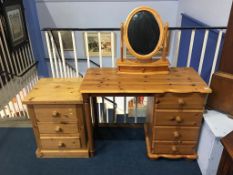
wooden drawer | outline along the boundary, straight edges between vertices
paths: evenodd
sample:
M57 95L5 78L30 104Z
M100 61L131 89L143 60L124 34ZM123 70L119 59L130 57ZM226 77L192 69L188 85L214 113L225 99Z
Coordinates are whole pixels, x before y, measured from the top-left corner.
M176 140L187 141L196 141L198 140L199 132L199 127L179 127L161 126L157 126L153 128L153 139L157 141L159 140L170 141Z
M157 94L155 97L155 108L160 109L203 109L205 104L205 94L197 93L188 93L184 94L174 93L168 93L164 94Z
M77 149L81 148L81 145L80 138L76 137L41 137L41 145L42 149L55 149L53 150L62 149L60 150L64 149L66 150L71 149Z
M182 144L178 144L170 142L153 142L152 151L152 153L159 154L169 154L188 155L195 154L196 152L196 142L183 142Z
M155 110L154 115L154 122L153 120L154 125L161 126L200 126L201 124L203 114L202 110L185 110L181 111L177 110Z
M34 105L34 109L36 117L36 119L40 122L54 122L67 123L77 121L77 117L80 116L82 116L82 105Z
M39 133L42 134L68 134L77 133L79 132L78 128L78 124L76 123L62 124L56 123L58 124L48 123L38 123Z

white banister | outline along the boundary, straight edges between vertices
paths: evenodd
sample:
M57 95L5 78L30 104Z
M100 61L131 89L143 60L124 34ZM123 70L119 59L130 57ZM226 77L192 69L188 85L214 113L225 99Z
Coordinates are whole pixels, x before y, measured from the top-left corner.
M70 70L67 64L66 66L66 76L67 74L66 78L70 78Z
M101 105L102 104L98 103L98 119L100 122L102 117L101 116L102 113L101 112Z
M25 48L26 50L26 44L24 47L23 45L21 49L23 57L25 60L27 68L28 67L30 66L29 58L26 56Z
M76 47L77 47L76 43L75 32L73 31L71 32L72 38L73 50L74 58L76 73L76 77L79 77L79 71L78 64L77 51Z
M59 53L57 52L59 52L56 46L52 32L49 32L49 35L51 39L52 43L54 47L53 48L53 52L55 53L52 53L56 55L55 56L54 58L56 58L54 62L57 62L57 69L59 73L59 75L57 72L57 76L60 78L63 78L64 76L64 71L66 70L63 70L62 61L59 57ZM58 57L56 56L57 54L58 56Z
M64 78L67 78L67 72L65 60L64 51L62 39L60 30L59 32L58 30L58 34L59 42L60 50L62 61L63 68L64 74Z
M4 47L2 42L2 38L0 36L0 44L2 55L3 53L3 58L6 64L7 73L8 72L14 72L13 69L12 63L10 66L11 66L11 71L8 64L6 63L8 63L7 60L7 56L6 56ZM4 66L3 69L4 71Z
M89 51L88 40L88 36L87 32L84 32L84 36L85 44L86 51L87 63L87 67L90 68L90 60Z
M7 114L5 108L1 111L3 111L3 115L4 117L2 118L6 118L7 116Z
M205 32L203 44L200 58L198 70L199 75L201 75L203 65L206 49L207 43L209 34L209 30L206 30Z
M22 65L23 69L22 71L26 70L27 66L26 64L26 60L24 58L22 54L21 49L16 50L18 51L20 59L21 59L22 63L23 67Z
M190 41L189 49L187 61L187 67L190 67L192 54L193 46L195 35L195 30L192 30Z
M209 80L208 85L210 85L213 73L215 72L217 61L219 53L221 41L223 32L221 30L218 35L218 39L217 40L215 53L213 62L211 71Z
M3 44L2 41L1 40L1 45L3 45L4 42L4 44L6 47L5 46L7 54L10 64L11 68L12 68L12 72L15 73L13 66L11 57L9 53L9 50L7 46L8 46L7 43L5 34L2 22L2 19L0 19L0 28L2 32L1 32L3 37ZM4 55L5 53L5 51L3 50L5 50L2 46L3 53ZM5 57L6 55L3 56Z
M27 65L29 66L33 63L30 62L30 58L27 51L27 46L25 46L27 45L23 46L23 54L27 62Z
M134 122L137 123L138 115L138 97L135 97L135 117L134 115L135 119Z
M14 54L16 59L19 66L19 72L17 73L21 73L23 71L22 64L21 62L17 51L13 52L13 54Z
M54 70L52 57L51 50L50 42L48 32L46 31L45 33L47 46L48 50L47 48L48 51L50 63L51 67L50 65L51 68L52 76L54 78L55 77L54 74Z
M99 51L99 61L100 67L103 67L102 58L102 52L101 39L101 34L102 33L98 32L98 43L99 49L98 47Z
M59 72L63 70L58 71L60 70L58 70L58 65L56 55L55 45L53 35L50 35L52 47L52 50L54 62L55 73L55 77L59 78L57 77L59 77Z
M18 65L16 61L16 59L14 55L14 52L12 52L12 56L11 57L13 61L14 66L15 64L16 74L20 73L19 72L19 70Z
M32 50L29 44L27 46L27 51L29 55L29 59L31 64L33 64L35 60L34 61Z
M128 122L127 121L127 110L126 112L127 104L127 97L124 97L123 101L124 99L124 108L123 106L124 110L123 108L124 112L124 123Z
M114 32L111 32L111 50L112 62L112 66L114 69L115 65L115 48L114 50L115 46L114 37Z
M175 53L174 62L174 66L177 66L178 58L179 54L180 42L181 35L181 31L178 31L177 33L176 46Z

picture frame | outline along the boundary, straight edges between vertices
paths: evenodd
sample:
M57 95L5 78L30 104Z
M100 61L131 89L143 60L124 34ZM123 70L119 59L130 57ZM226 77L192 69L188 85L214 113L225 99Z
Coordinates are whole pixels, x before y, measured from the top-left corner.
M12 0L10 1L5 1L2 6L2 9L6 25L6 34L9 45L10 43L10 48L13 50L18 48L19 47L24 43L28 41L28 39L25 21L24 12L23 7L22 0Z
M85 49L89 51L89 56L92 57L98 57L99 55L99 45L98 36L98 32L87 32L87 41L84 38L85 44ZM111 57L112 55L112 50L111 46L112 42L111 37L111 32L100 32L101 44L101 48L102 56L105 57ZM113 42L115 42L115 33L113 36ZM114 51L115 49L115 43L114 45ZM88 47L89 48L86 48L86 44ZM87 44L85 43L87 42Z
M147 98L143 96L137 96L139 97L134 97L130 100L128 102L128 117L136 117L134 116L141 117L146 117ZM137 105L137 109L136 107Z
M72 36L71 31L60 31L63 45L63 50L66 51L72 51L74 50L73 45ZM58 31L52 31L53 36L54 40L54 41L56 44L59 50L60 50L60 46L58 34Z

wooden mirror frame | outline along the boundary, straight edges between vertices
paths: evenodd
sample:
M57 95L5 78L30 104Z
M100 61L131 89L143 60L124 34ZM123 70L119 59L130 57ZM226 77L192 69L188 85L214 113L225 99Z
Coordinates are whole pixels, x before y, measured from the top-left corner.
M135 9L130 13L126 19L124 26L124 40L127 48L130 53L138 59L141 60L146 60L150 59L158 52L161 47L163 43L164 35L164 29L162 21L160 16L154 9L144 6L140 7ZM160 34L158 42L154 50L148 54L144 55L136 53L129 42L128 35L128 30L129 24L132 18L136 13L140 12L141 11L147 11L151 13L154 17L158 25L160 30Z

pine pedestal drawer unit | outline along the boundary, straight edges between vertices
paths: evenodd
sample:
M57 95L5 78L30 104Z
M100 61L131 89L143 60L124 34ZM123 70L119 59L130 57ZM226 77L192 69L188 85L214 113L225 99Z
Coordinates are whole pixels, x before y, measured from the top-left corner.
M205 93L197 92L183 92L175 93L168 92L161 94L156 94L148 99L147 123L145 125L146 137L148 156L151 158L157 158L161 157L172 158L181 158L196 159L197 155L196 151L199 138L199 134L205 103L206 95ZM197 79L195 83L197 87L200 86L200 81Z
M83 103L81 94L79 93L79 89L82 79L77 78L73 79L59 79L45 78L40 80L39 80L37 84L33 89L28 95L24 101L25 104L27 104L28 112L31 119L35 137L37 145L36 153L37 157L89 157L88 144L87 145L85 122L83 111Z
M164 157L169 158L188 158L193 159L197 158L196 148L199 138L199 134L206 95L211 92L211 90L195 71L193 68L170 68L169 73L165 74L127 74L119 72L117 69L111 68L92 68L87 71L80 88L80 91L83 96L84 108L86 116L88 136L90 151L93 155L94 150L93 133L93 126L91 122L90 111L90 97L103 96L148 96L147 120L145 124L145 132L148 158L154 158Z

